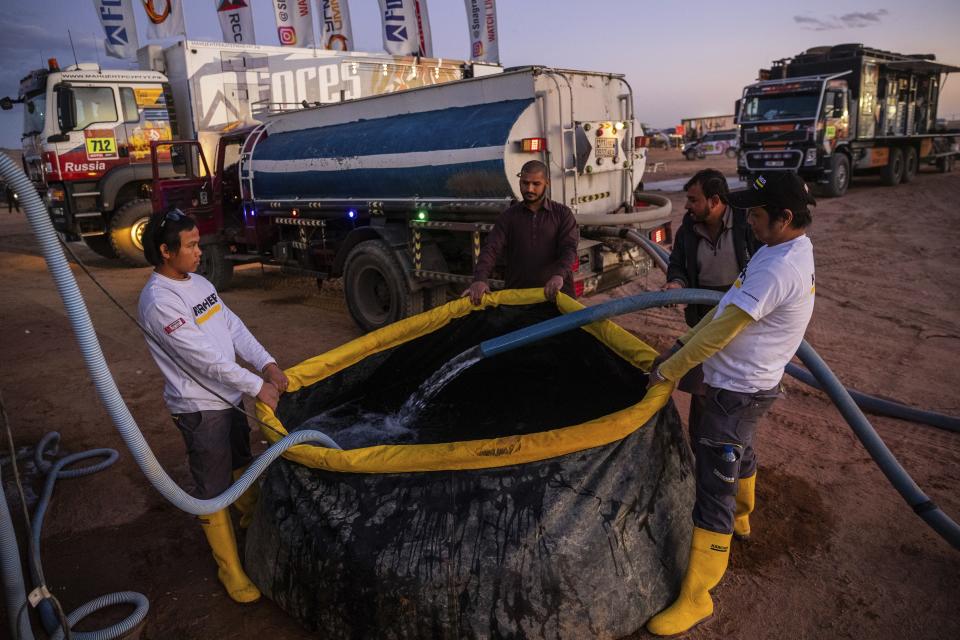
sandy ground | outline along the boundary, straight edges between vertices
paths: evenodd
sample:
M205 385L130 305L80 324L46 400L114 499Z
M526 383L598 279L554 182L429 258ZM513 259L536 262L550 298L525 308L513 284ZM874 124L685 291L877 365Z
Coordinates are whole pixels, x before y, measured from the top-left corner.
M956 594L960 591L960 554L931 531L897 495L825 397L790 380L788 398L778 403L761 427L757 445L760 464L753 542L734 544L730 569L715 593L716 616L689 634L693 638L908 638L912 640L960 637ZM113 446L122 459L105 473L59 482L43 533L43 556L47 579L67 611L103 593L131 589L146 593L152 605L141 636L148 639L271 638L291 640L312 637L267 600L245 608L230 603L217 582L214 565L195 519L176 510L145 482L96 397L57 294L22 215L0 213L0 352L4 370L0 386L18 445L31 445L50 429L62 432L62 451ZM819 298L807 338L848 386L939 411L960 415L960 237L955 204L960 198L960 176L924 172L911 184L889 189L858 180L845 198L820 202L810 234L816 247ZM329 349L359 335L336 291L318 293L313 281L247 266L224 298L285 367ZM161 378L137 330L75 269L114 377L159 460L180 484L189 484L182 443L161 401ZM960 520L960 435L891 419L874 418L876 429L921 487L951 516ZM112 293L131 311L149 270L120 268L78 245L78 252ZM683 329L680 309L663 309L623 318L624 326L656 346L667 346ZM665 152L666 169L647 180L681 177L708 165L733 173L733 162L722 158L688 162L676 152ZM617 297L661 285L661 274L613 291ZM682 194L673 194L676 226L682 214ZM679 392L676 399L685 415L686 399Z

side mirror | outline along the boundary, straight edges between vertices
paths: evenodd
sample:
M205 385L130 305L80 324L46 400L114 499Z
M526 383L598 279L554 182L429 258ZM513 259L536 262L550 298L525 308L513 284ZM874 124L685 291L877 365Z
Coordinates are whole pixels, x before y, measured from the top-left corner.
M10 97L5 97L0 100L0 109L4 110L4 111L12 109L14 102Z
M844 110L844 93L834 93L833 112L833 117L842 117Z
M739 125L740 117L741 99L735 100L734 115L734 123Z
M73 130L76 126L77 121L76 114L76 104L73 89L68 85L64 84L57 87L57 98L58 122L62 133L66 133Z

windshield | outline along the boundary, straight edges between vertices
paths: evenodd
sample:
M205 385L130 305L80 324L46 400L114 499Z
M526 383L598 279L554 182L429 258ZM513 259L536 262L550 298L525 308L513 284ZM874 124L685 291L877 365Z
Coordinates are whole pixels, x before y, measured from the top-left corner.
M781 94L777 95L751 96L746 98L743 109L742 122L750 122L796 118L813 118L816 114L820 94Z
M30 135L43 132L46 110L46 95L42 93L31 97L26 98L23 107L23 135Z
M75 130L81 130L94 123L112 123L118 121L117 112L113 90L109 87L78 87L74 89L76 115Z

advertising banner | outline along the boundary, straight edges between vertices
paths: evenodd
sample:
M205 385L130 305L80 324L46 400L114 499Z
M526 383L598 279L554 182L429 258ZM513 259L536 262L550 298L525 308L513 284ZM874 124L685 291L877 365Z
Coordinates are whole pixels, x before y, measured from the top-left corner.
M383 32L383 43L385 51L393 55L409 56L418 55L420 51L420 36L417 21L417 13L416 0L379 0Z
M93 5L105 33L105 44L106 54L116 58L136 60L139 44L132 4L132 0L93 0Z
M319 46L330 50L347 51L354 50L352 31L349 8L347 0L317 0L317 8L321 31Z
M252 0L214 0L224 42L230 42L238 44L256 44L251 4Z
M495 0L465 0L470 38L470 56L472 60L499 64L498 35Z
M151 40L157 40L175 37L186 34L182 4L182 0L141 0L147 16L147 38Z
M310 0L273 0L278 37L281 46L287 46L310 47L314 45L313 23L310 11Z
M419 37L418 41L419 49L419 55L426 57L433 57L432 40L427 5L427 0L414 0Z

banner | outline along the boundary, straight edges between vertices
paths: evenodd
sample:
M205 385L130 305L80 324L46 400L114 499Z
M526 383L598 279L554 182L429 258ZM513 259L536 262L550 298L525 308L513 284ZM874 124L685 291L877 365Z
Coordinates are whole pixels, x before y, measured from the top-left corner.
M106 54L111 57L136 60L139 44L132 4L132 0L93 0L93 5L104 30Z
M281 46L290 46L309 47L314 45L313 23L310 11L310 0L273 0L278 37Z
M342 51L354 50L352 31L349 8L347 0L317 0L317 7L321 31L321 35L319 45L326 49Z
M256 44L251 4L252 0L214 0L224 42L230 42L238 44Z
M469 31L471 43L470 48L470 56L472 60L499 64L498 35L495 0L465 0Z
M141 0L148 18L146 35L149 40L158 40L186 35L182 4L182 0Z
M417 15L416 0L379 0L383 31L383 41L385 52L395 55L402 55L411 56L420 54L420 36L417 24Z
M419 55L426 57L433 57L432 40L428 13L427 8L427 0L414 0L419 37L418 41L419 49Z

